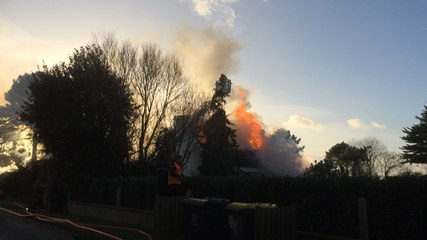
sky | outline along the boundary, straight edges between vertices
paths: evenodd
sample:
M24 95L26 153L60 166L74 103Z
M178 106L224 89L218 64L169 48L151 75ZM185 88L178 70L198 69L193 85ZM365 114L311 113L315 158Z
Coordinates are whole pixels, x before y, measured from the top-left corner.
M427 99L427 13L427 1L363 0L356 1L326 0L94 0L0 0L0 92L5 92L19 75L35 71L44 63L49 66L67 59L74 49L91 42L94 34L114 32L119 40L129 39L135 43L156 42L164 49L183 55L192 76L202 69L212 70L212 74L221 75L209 60L223 61L220 69L232 80L233 86L240 86L249 92L250 110L259 118L267 132L283 127L300 137L307 157L312 160L321 160L327 150L337 143L368 137L377 137L392 151L399 152L404 143L400 138L403 134L402 129L418 122L414 117L420 114ZM209 51L206 42L211 37L222 43ZM213 83L217 79L208 79L208 84ZM0 104L6 103L1 96Z

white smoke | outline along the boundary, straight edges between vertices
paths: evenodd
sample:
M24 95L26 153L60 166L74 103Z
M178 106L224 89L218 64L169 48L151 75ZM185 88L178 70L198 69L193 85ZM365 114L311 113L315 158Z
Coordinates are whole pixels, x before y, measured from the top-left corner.
M260 160L259 163L261 167L269 171L274 175L282 176L286 175L295 176L300 175L306 167L306 161L302 154L303 147L299 146L298 140L295 138L293 136L288 130L282 128L277 130L273 134L266 137L266 141L263 148L260 149L257 153Z
M304 170L307 164L307 159L304 158L303 153L304 147L300 146L300 139L283 128L278 129L271 135L265 133L263 128L264 126L259 116L255 113L248 111L250 104L248 99L249 91L245 89L240 89L240 95L239 93L240 103L236 107L233 115L235 126L237 130L236 133L239 146L244 149L254 149L258 159L258 165L262 168L274 175L282 176L287 175L293 176L300 175Z
M176 35L173 42L175 51L179 57L183 58L184 62L184 67L186 72L194 82L198 83L203 88L208 91L211 91L214 87L215 82L222 73L227 75L235 73L239 70L239 61L236 55L241 48L239 42L231 36L227 35L222 31L214 28L211 26L203 29L198 29L191 27L182 28Z

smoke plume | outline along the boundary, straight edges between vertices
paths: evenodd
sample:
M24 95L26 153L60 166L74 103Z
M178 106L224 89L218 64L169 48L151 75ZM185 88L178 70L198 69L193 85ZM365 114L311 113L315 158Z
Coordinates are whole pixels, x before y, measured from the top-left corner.
M264 125L256 113L250 112L249 91L242 88L238 88L238 95L235 91L230 102L236 102L231 117L235 125L237 138L240 148L250 150L256 153L258 160L258 166L275 175L298 175L303 171L304 165L302 154L302 148L298 146L299 141L285 129L276 130L273 134L269 135L264 132ZM216 29L211 26L201 30L189 27L181 29L176 36L173 43L176 54L184 60L184 69L194 82L207 91L211 92L215 85L215 82L221 74L229 75L235 73L239 70L239 63L237 55L241 47L238 41L221 30Z
M203 29L198 29L190 27L186 27L177 33L174 40L174 45L175 51L184 61L186 73L190 76L192 80L204 89L210 91L214 88L214 84L220 75L221 73L226 74L232 74L237 72L239 68L239 62L237 56L236 56L240 49L241 49L240 44L236 39L222 31L214 28L211 26Z
M271 135L265 133L263 129L264 124L261 121L259 116L253 112L249 112L250 104L248 100L249 91L241 88L239 90L239 102L236 106L232 116L237 129L236 133L238 143L240 148L255 151L258 161L259 167L274 175L288 175L295 176L301 174L305 167L305 161L302 152L304 147L299 146L300 139L293 135L287 130L282 128L277 130Z

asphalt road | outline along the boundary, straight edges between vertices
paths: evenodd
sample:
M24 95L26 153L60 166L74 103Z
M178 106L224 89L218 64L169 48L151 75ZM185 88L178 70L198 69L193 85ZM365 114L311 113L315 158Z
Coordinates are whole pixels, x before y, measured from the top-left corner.
M54 226L37 220L33 218L24 218L20 217L4 212L0 210L0 239L3 240L75 240L72 234L64 230Z

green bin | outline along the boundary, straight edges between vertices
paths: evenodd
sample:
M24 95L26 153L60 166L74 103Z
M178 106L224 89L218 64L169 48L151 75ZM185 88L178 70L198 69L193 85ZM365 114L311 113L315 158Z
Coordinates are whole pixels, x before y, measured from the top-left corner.
M205 213L204 206L208 200L206 199L190 198L186 198L183 200L184 208L184 216L185 230L185 234L188 240L192 240L203 239L204 232L206 231L205 217Z
M206 227L207 230L203 239L210 240L229 240L228 217L226 206L230 203L230 199L216 198L209 198L205 205Z
M199 199L197 198L187 198L183 200L184 205L185 231L188 240L198 240L202 239L211 240L228 240L229 236L227 211L225 208L230 201L228 199L216 198Z
M229 236L229 240L253 240L255 235L255 219L254 212L255 208L277 208L277 204L263 203L250 203L236 202L232 202L225 207L228 211Z

